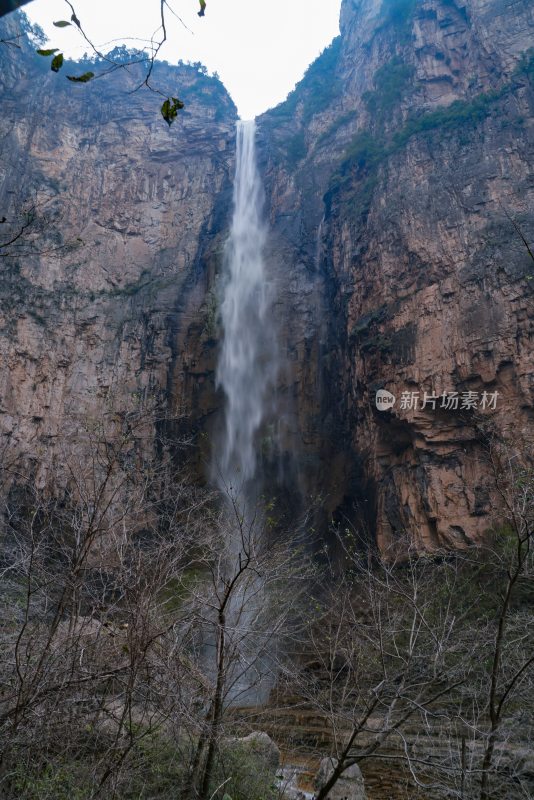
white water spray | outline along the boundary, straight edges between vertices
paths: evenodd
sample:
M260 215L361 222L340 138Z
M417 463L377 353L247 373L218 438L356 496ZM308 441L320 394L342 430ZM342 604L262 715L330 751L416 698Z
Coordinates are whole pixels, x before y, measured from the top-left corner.
M264 193L256 163L255 122L238 122L233 218L229 237L225 249L221 319L223 338L216 374L217 386L222 388L226 397L223 434L214 457L214 476L222 492L230 497L228 537L226 541L229 575L235 575L236 564L241 565L242 551L259 552L266 543L263 538L262 512L258 505L260 478L258 467L258 435L269 410L278 371L277 343L271 311L271 295L264 257L267 233L264 217ZM265 703L272 684L273 671L271 661L276 643L271 632L256 628L265 604L263 578L251 571L237 587L230 600L226 614L228 637L238 655L228 669L228 699L241 705Z
M264 194L256 162L255 136L256 128L254 121L238 122L233 221L225 252L226 281L221 311L223 342L217 370L217 385L222 387L226 397L225 428L217 465L219 483L225 488L243 489L255 478L257 467L257 434L265 416L269 392L275 381L277 372L276 340L272 323L269 317L270 299L264 259L266 228L263 216Z

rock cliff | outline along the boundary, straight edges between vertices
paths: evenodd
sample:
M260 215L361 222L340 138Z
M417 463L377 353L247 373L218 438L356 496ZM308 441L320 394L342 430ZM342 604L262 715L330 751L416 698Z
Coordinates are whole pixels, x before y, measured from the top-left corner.
M526 0L343 0L340 35L307 72L285 103L258 119L260 168L265 179L270 230L267 258L278 300L275 309L283 357L277 413L264 432L265 467L273 491L295 507L320 501L323 524L358 519L384 547L407 529L419 547L459 546L482 535L491 523L491 491L477 421L489 417L501 433L510 427L527 440L533 424L533 264L521 239L534 240L534 6ZM20 53L2 50L2 93L0 197L3 217L22 220L29 209L34 217L28 238L5 250L1 257L0 422L5 453L25 452L42 482L52 462L62 461L56 437L75 418L98 419L105 409L150 397L185 431L210 429L221 403L213 385L217 343L217 280L230 209L235 149L235 108L221 84L193 67L157 66L157 88L186 100L186 110L169 130L158 115L159 98L144 88L132 94L140 75L123 71L80 87L50 73L26 44ZM463 408L469 392L496 398L497 409ZM398 400L388 412L375 408L377 390L388 389Z
M16 232L30 214L33 222L19 241L0 250L2 267L0 341L0 421L4 455L24 452L35 466L39 481L44 482L51 467L60 466L65 429L94 423L106 412L142 406L148 408L153 422L162 415L187 422L188 430L213 407L213 385L205 398L204 374L213 370L215 348L213 313L209 291L228 224L234 166L236 108L220 82L195 66L156 65L151 82L161 93L180 96L187 106L170 129L160 115L161 96L139 85L146 74L141 66L122 69L86 85L70 84L64 74L80 74L79 66L66 65L57 76L24 38L22 52L3 46L0 203L10 231ZM1 24L16 32L13 18Z
M502 433L512 428L526 441L532 440L533 402L533 263L521 239L534 236L534 62L533 57L534 9L531 3L506 0L388 0L344 0L341 15L341 36L321 56L285 103L260 118L273 238L273 263L293 265L287 281L280 275L286 305L281 315L291 362L289 389L296 399L294 426L313 465L308 479L327 493L334 518L363 516L384 547L407 529L420 547L459 546L480 536L492 523L490 482L477 420L491 417L493 428ZM386 411L376 409L375 393L385 388L398 398L394 407ZM467 408L474 397L478 407Z

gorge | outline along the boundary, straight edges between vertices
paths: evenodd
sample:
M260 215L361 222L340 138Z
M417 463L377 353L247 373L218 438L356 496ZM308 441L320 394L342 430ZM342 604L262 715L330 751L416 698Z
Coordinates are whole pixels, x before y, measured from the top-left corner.
M405 529L422 550L474 541L488 528L492 503L472 410L397 407L386 413L377 411L373 398L378 389L440 396L452 392L499 392L495 426L525 433L532 421L531 262L515 227L529 240L532 229L532 5L528 2L427 0L415 3L344 0L340 36L311 67L286 102L257 120L258 159L266 194L266 267L278 297L271 313L280 333L277 429L263 431L263 457L273 493L294 510L322 496L322 532L332 519L360 520L384 547ZM58 455L53 445L72 408L97 419L108 397L155 396L183 430L208 434L200 440L199 475L210 457L205 442L215 435L223 402L215 369L219 330L219 281L227 236L235 154L236 109L220 83L190 67L155 66L161 86L179 87L187 106L178 124L167 132L154 114L150 93L126 94L131 78L121 71L103 83L67 87L36 63L28 43L19 54L3 51L3 155L17 170L17 194L12 171L3 173L3 207L15 214L37 201L43 253L30 252L23 264L9 257L2 292L2 435L7 453L24 453L41 483Z
M251 121L243 121L223 83L199 64L153 62L150 78L125 47L91 57L53 71L38 35L22 13L0 17L0 504L0 636L0 796L10 800L338 800L522 800L533 793L534 532L534 3L530 0L342 0L339 33L282 103ZM183 103L174 121L160 114L162 96ZM97 80L71 80L87 69L103 72Z

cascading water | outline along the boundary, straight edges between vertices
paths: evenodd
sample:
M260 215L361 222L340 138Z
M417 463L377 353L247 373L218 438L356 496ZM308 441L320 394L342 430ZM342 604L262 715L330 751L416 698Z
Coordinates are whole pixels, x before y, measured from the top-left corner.
M271 313L271 297L264 256L267 232L263 216L264 194L256 162L255 122L238 122L233 220L225 250L224 279L220 314L223 337L216 375L217 385L223 389L226 398L223 433L213 458L214 478L222 492L229 499L225 554L228 586L246 559L245 553L260 553L265 549L263 515L257 501L262 480L258 468L258 435L269 410L278 371L277 342ZM227 700L243 705L265 702L272 683L272 661L275 642L270 632L258 625L258 619L266 607L264 580L256 570L251 570L238 584L228 604L225 631L234 656L227 670Z
M263 216L264 194L257 167L255 141L256 126L254 121L238 122L233 221L225 252L225 282L221 314L223 341L217 371L217 383L224 391L226 398L224 434L216 461L217 480L221 488L246 495L257 471L257 434L264 419L271 389L277 374L276 342L272 323L268 316L270 305L269 288L265 270L264 251L266 240L266 228Z

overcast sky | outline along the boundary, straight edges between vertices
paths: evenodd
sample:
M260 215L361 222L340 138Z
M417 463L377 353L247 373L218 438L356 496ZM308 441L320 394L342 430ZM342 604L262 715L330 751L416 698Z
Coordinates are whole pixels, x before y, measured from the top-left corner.
M170 5L191 30L187 30L168 12L168 40L161 52L161 57L172 63L182 60L201 61L212 72L217 71L234 99L242 118L249 119L280 102L302 76L306 68L338 32L340 0L207 0L206 16L201 19L196 15L199 7L197 0L169 0ZM100 46L117 39L128 37L149 38L159 25L159 0L72 0L78 16L89 37ZM70 18L70 12L64 0L35 0L25 9L32 22L40 24L50 38L50 47L57 47L70 57L79 57L89 48L72 28L57 29L52 25L53 21Z

